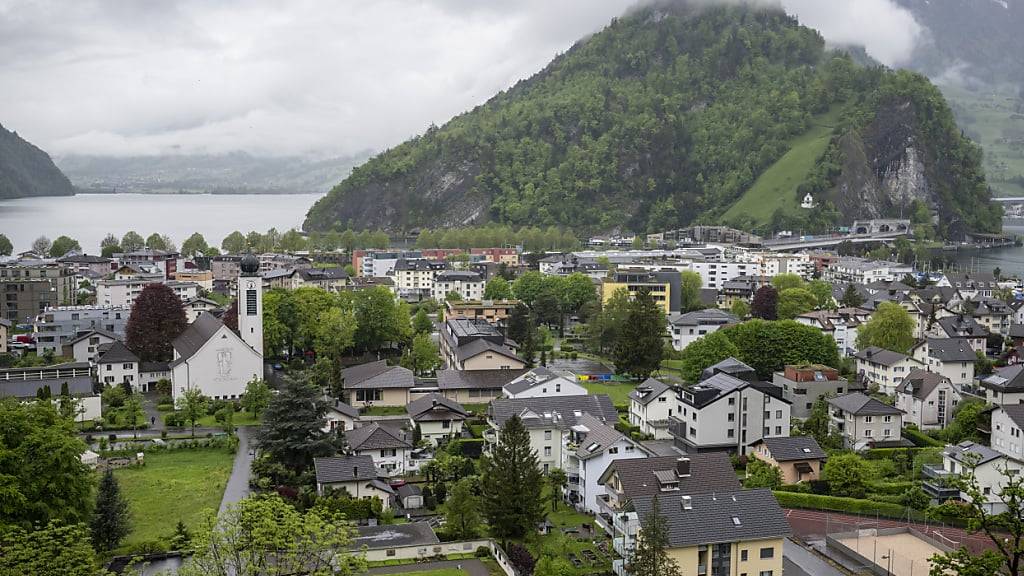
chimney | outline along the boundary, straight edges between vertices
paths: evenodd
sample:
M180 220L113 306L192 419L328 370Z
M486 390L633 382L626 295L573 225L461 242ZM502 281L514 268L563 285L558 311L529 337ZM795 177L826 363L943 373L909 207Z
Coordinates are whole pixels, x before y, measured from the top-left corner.
M873 354L873 350L869 349L865 351L865 354L867 358L871 358Z
M437 398L432 398L432 407L436 407L438 405L438 401Z
M676 470L678 478L689 477L691 473L690 467L691 463L689 458L685 457L677 458Z
M692 510L692 497L688 495L684 495L681 498L682 509L686 510Z

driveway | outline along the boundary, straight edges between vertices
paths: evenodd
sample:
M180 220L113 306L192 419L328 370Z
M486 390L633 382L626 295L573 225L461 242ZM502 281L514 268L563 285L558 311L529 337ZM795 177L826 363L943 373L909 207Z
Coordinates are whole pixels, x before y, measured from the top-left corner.
M847 573L834 567L815 554L790 539L786 539L784 543L784 575L789 576L843 576Z
M225 488L219 512L223 513L228 506L237 502L248 496L250 492L249 482L251 474L251 469L254 458L254 446L250 446L250 440L255 436L256 428L249 426L237 427L236 433L239 439L239 443L233 466L231 475Z
M417 572L430 571L444 569L460 569L466 572L471 576L490 576L490 571L479 559L474 559L420 563L372 568L368 570L367 574L373 575L396 574L409 574Z
M149 430L157 432L165 428L163 419L163 415L157 408L157 401L160 396L157 392L145 392L143 395L143 407L146 414L146 418L150 425Z

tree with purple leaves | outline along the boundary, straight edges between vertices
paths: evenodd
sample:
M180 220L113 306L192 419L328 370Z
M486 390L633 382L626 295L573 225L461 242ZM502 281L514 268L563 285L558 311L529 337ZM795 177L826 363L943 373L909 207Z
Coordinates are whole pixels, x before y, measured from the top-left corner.
M171 288L162 283L154 283L146 286L136 299L126 329L126 345L144 362L154 362L169 361L173 358L172 341L183 332L187 325L186 317L181 301Z

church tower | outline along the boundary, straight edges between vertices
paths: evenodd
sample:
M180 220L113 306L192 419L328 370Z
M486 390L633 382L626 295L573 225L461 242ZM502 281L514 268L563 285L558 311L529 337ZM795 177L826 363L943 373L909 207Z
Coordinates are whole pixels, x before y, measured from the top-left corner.
M260 264L258 259L252 254L246 254L240 262L240 275L237 281L238 305L238 327L241 338L259 354L263 356L263 326L262 279L259 274Z

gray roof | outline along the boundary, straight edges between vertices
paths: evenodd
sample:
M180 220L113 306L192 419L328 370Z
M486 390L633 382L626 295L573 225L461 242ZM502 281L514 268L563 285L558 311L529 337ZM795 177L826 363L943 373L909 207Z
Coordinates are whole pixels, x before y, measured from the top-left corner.
M929 356L940 360L944 362L975 362L977 359L977 353L971 348L969 340L962 338L928 338L927 342L928 344Z
M116 340L107 344L101 345L101 353L97 359L97 363L117 363L130 362L134 363L139 362L139 358L121 342Z
M353 450L373 450L397 448L411 448L412 444L404 439L399 431L374 422L365 426L346 432L345 437L349 446Z
M827 399L828 403L844 411L858 416L879 415L902 415L903 411L864 394L860 392L853 392Z
M460 362L488 351L493 352L511 359L517 360L525 364L525 361L520 358L511 350L505 346L497 344L489 340L478 338L455 348L455 355Z
M603 394L591 395L555 396L514 399L500 398L493 400L488 409L489 417L499 428L514 415L520 416L527 428L536 427L549 427L566 428L576 425L582 414L588 413L606 422L616 422L618 415L609 397Z
M541 385L560 376L548 368L543 366L539 366L523 374L519 381L511 382L504 387L505 392L512 395L519 394L536 386Z
M584 426L587 430L577 450L577 455L580 459L585 460L601 454L615 443L627 438L612 426L608 426L598 419L586 413L576 420L578 421L573 430L579 430Z
M482 281L482 277L478 272L446 270L437 274L435 278L435 282L456 281Z
M409 415L415 421L449 420L456 419L462 420L468 417L468 413L461 404L436 393L431 393L409 403L406 408Z
M674 548L710 544L766 539L782 538L789 535L791 531L787 518L769 489L756 489L690 495L691 509L685 509L681 498L667 494L656 496L646 496L633 499L632 504L641 519L646 518L657 503L657 513L665 518L668 531L668 546Z
M357 550L364 546L368 549L377 549L392 548L404 546L422 546L434 544L438 544L439 540L428 522L413 522L405 524L393 524L373 526L361 526L357 528L358 536L353 539L349 549Z
M1024 404L1005 404L996 409L1002 409L1008 417L1019 427L1024 428Z
M172 367L192 357L224 324L210 313L203 311L178 337L173 340L172 345L179 357L171 363Z
M875 346L870 346L857 352L854 356L858 359L886 366L893 366L909 358L907 355L891 351Z
M166 372L170 370L169 362L141 362L139 369L140 373L149 372Z
M970 441L964 441L954 446L948 445L943 449L943 454L958 462L965 463L975 466L982 465L1005 456L1003 454L987 446ZM976 459L967 456L972 454Z
M1024 338L1024 324L1012 324L1009 329L1008 336L1012 338Z
M353 366L342 371L345 389L411 388L415 386L415 379L411 370L400 366L388 366L386 360L380 360L374 362Z
M372 457L363 455L343 455L331 457L313 459L317 482L325 484L358 481L367 481L377 479L376 468Z
M661 494L660 485L655 473L662 471L675 471L679 455L614 460L600 477L599 483L606 482L613 472L617 473L626 499ZM690 476L678 477L679 491L672 494L696 494L717 491L741 490L741 486L727 454L723 452L687 454L690 461Z
M359 418L359 410L341 401L336 400L329 405L328 409L335 411L341 414L355 419Z
M987 388L999 391L1008 392L1017 392L1024 391L1024 364L1013 365L995 369L993 373L981 380L981 385Z
M704 309L673 316L669 321L673 326L692 326L714 324L720 325L739 322L738 318L732 314L723 310L715 308Z
M909 393L916 398L923 400L927 398L937 386L944 382L949 382L949 379L944 377L939 374L918 368L912 370L903 379L896 388L896 391L902 393Z
M5 318L0 318L0 326L5 326L3 327L9 328L13 326L13 322Z
M629 395L631 399L643 405L647 405L671 387L654 378L649 378L634 389Z
M938 318L936 322L947 336L954 337L958 336L979 337L986 337L989 332L985 327L976 321L973 317L961 315Z
M404 499L410 496L420 495L422 494L422 490L418 484L412 484L407 482L407 483L400 485L396 490L399 497Z
M95 336L102 336L115 341L120 339L117 335L112 332L100 329L92 329L83 333L68 342L68 345L73 345L85 339Z
M449 369L437 371L438 388L442 390L467 389L487 389L499 391L507 384L528 371L528 369L486 370L479 370L469 371Z
M724 373L733 376L750 374L756 372L753 368L732 356L724 360L705 369L702 373L701 380L706 379L718 373Z
M759 441L766 445L773 459L779 462L814 459L823 459L827 456L815 439L811 436L792 436L790 437L766 437Z

